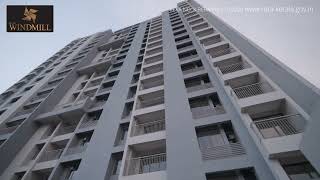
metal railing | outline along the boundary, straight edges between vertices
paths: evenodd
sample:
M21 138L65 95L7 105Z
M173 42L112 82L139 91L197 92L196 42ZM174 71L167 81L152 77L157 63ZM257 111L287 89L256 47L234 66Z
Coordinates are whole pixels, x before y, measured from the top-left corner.
M202 41L204 41L203 37L208 36L208 35L206 35L199 38L200 39L201 39L200 41L201 45L202 45L205 50L206 46L208 46L218 43L222 41L222 38L220 36L214 37L214 39L207 42L201 42ZM210 35L212 34L208 34Z
M87 121L81 124L79 128L83 128L95 126L97 124L98 120L91 120Z
M202 159L205 160L209 160L220 159L230 157L237 156L245 154L245 151L241 143L229 143L231 144L227 144L218 146L201 148L200 149L202 153Z
M146 75L154 74L160 72L164 71L163 70L163 67L162 66L158 66L158 67L152 69L146 70L144 68L143 72L143 76L148 76Z
M235 52L235 49L230 47L222 49L215 51L214 51L211 53L209 53L212 58L214 58L228 54Z
M108 101L102 100L98 100L100 101L96 101L92 104L90 108L93 108L102 106Z
M99 91L99 92L103 92L108 91L112 89L112 85L111 87L101 87Z
M205 106L193 108L191 108L192 113L194 118L201 118L210 116L215 115L217 115L225 113L225 111L223 107L223 106L220 105L220 106L213 107L209 106Z
M243 62L238 62L240 63L236 63L229 65L219 67L218 66L219 70L218 72L222 74L226 74L242 70L250 67L247 63Z
M204 68L202 65L201 67L197 67L190 69L182 71L184 75L195 72L199 71L204 70Z
M164 85L164 80L162 79L158 79L160 80L156 80L149 82L145 82L141 83L140 90L143 90L155 87Z
M16 129L17 129L18 125L16 126L1 128L0 129L0 135L3 135L11 133Z
M190 45L182 48L177 49L177 50L179 54L182 50L183 51L187 49L191 49L195 47L192 45Z
M262 138L266 139L269 138L285 136L296 134L303 132L304 126L304 122L303 117L299 114L294 114L292 115L287 115L276 117L265 119L254 121L251 123L251 127L255 132L260 134Z
M35 109L36 108L32 108L30 109L22 110L16 113L15 116L15 117L23 115L32 113Z
M165 130L165 121L163 118L162 120L152 121L153 122L140 123L136 123L133 130L133 136L137 136L139 135L151 133L160 131Z
M140 103L138 107L139 109L144 108L145 108L158 105L161 104L165 103L164 102L164 96L159 96L161 97L151 98L153 99L144 100L140 101Z
M166 169L166 153L160 153L162 154L158 154L147 156L139 157L126 160L126 165L127 163L128 167L126 175L130 175L147 173L152 172L158 171L162 171Z
M69 126L64 126L59 129L56 135L61 135L70 133L74 132L74 131L76 127L76 125L73 125Z
M77 154L81 153L85 151L87 147L87 144L84 144L86 145L72 147L68 148L65 154L63 155Z
M190 87L187 88L187 92L192 92L204 89L207 89L212 87L214 86L210 83L204 83L206 84L202 84Z
M39 158L39 162L41 162L53 160L59 159L64 149L55 149L57 150L44 151L40 159Z
M50 93L46 94L36 96L29 101L32 102L48 97L46 96L49 96Z
M178 59L181 61L184 61L189 60L194 58L199 57L198 54L194 54L196 55L193 55L182 58Z
M264 82L260 82L256 83L232 89L235 94L239 99L244 98L245 98L262 94L273 91L273 89L268 83Z
M76 101L72 102L65 103L57 106L56 109L63 109L68 108L73 106L77 106L85 103L88 98L89 100L89 97L85 96L87 97L85 97L80 100L80 99Z

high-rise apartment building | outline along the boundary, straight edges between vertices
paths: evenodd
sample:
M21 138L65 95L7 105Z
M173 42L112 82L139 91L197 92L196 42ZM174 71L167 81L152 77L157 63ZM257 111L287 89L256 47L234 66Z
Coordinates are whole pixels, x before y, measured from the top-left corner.
M18 82L1 94L0 119L0 180L6 180L152 180L298 180L319 179L320 165L319 121L320 91L209 12L200 10L200 5L192 0L179 2L177 8L164 12L159 16L114 32L107 30L73 41Z

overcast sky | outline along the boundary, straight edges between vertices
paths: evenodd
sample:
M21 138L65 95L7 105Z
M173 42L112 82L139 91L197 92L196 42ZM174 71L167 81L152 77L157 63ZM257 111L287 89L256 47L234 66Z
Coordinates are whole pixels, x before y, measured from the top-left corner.
M176 7L177 0L67 0L63 1L41 0L0 0L0 75L1 79L0 84L0 92L2 92L24 76L68 43L74 39L108 29L116 30L140 22L158 15L163 11ZM210 9L214 12L226 22L277 58L299 74L320 88L320 34L320 1L316 0L197 0L203 6ZM54 4L54 33L6 33L6 5L42 5L45 4ZM300 7L313 8L312 12L307 12L302 14L278 12L274 13L269 13L261 11L257 12L249 12L243 8L256 8L258 7L262 8L291 7Z

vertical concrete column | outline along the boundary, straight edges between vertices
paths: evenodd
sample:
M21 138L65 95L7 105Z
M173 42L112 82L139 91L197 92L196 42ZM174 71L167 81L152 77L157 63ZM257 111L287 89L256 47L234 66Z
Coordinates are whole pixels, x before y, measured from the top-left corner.
M96 128L78 170L75 175L75 179L80 180L103 180L105 177L106 171L112 152L115 140L121 117L127 96L129 90L130 84L137 60L142 42L146 25L146 22L140 24L130 48L122 66L120 72L116 81L113 87L108 100L105 105Z
M272 166L271 162L266 162L262 154L244 125L243 120L241 116L237 111L236 107L232 103L229 97L228 97L226 89L224 88L225 84L220 81L218 77L218 73L212 68L210 59L208 60L204 50L200 44L198 43L197 38L188 24L185 18L182 18L183 22L198 53L198 54L202 61L203 65L207 71L208 75L214 86L217 92L225 110L227 111L230 118L235 131L240 139L241 144L245 147L248 158L250 163L254 166L257 176L262 180L272 180L276 178L270 168ZM192 0L189 3L196 9L202 7ZM183 17L182 12L179 12L182 17ZM202 12L200 10L199 13L201 15ZM208 20L209 17L204 17Z
M165 101L166 136L167 162L167 180L198 180L205 179L205 175L201 170L201 163L202 163L200 150L197 142L197 138L189 105L187 95L185 88L183 75L181 69L170 21L168 12L163 12L163 49L164 67Z

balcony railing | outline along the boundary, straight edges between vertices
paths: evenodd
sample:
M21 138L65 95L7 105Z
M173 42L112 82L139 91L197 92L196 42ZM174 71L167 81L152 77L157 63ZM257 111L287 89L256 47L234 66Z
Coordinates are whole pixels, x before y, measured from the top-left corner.
M299 114L295 114L293 115L288 115L276 117L261 120L253 121L251 124L251 129L252 127L255 131L255 132L260 134L262 138L266 138L264 139L271 138L285 136L296 134L303 132L304 125L304 121L301 115Z
M191 49L195 47L192 45L188 45L190 46L187 46L176 50L179 52L183 51L187 49Z
M62 135L74 132L74 131L76 127L76 125L70 125L72 126L67 126L60 128L56 135Z
M210 160L226 158L230 157L237 156L245 154L245 151L241 143L229 143L231 144L227 144L218 146L211 147L201 148L202 156L203 160Z
M194 118L201 118L210 116L215 115L217 115L225 113L225 111L223 107L221 106L212 107L210 106L204 106L200 107L192 108L191 110Z
M59 159L64 149L55 149L57 150L44 151L39 161L39 162L43 162L53 160Z
M57 106L56 109L63 109L68 108L73 106L77 106L83 104L89 99L91 98L85 95L84 94L81 100L80 99L74 102L65 103Z
M84 152L86 150L87 146L88 145L82 145L84 146L80 146L72 147L68 148L65 154L66 155L74 154L78 154Z
M49 93L45 94L44 94L33 97L30 101L31 102L37 101L37 100L45 98L50 95L49 94Z
M165 130L165 120L163 119L164 120L152 121L153 122L139 123L135 124L133 131L133 136L137 136L139 135L151 133L160 131Z
M95 126L97 124L98 120L90 120L86 122L85 122L80 125L80 128L83 128Z
M158 79L160 80L156 80L148 82L141 83L140 90L143 90L155 87L162 86L164 84L164 80L162 79Z
M267 93L273 91L272 87L267 83L265 82L260 82L256 83L240 87L232 89L235 94L239 99L244 98L245 98L262 94Z
M17 129L18 125L16 126L1 128L0 129L0 135L3 135L11 133L16 129Z
M166 154L164 153L160 153L162 154L158 154L147 156L139 157L126 160L126 163L128 166L127 174L125 175L130 175L147 173L151 172L162 171L166 169Z
M223 49L215 51L214 51L211 53L209 53L212 58L214 58L225 55L235 52L235 49L230 47L228 48Z
M188 94L190 92L199 91L197 90L207 89L212 87L214 86L210 83L204 83L206 84L195 85L197 86L188 87L187 90Z
M243 62L238 62L240 63L230 64L232 65L223 66L219 67L219 71L218 72L222 74L226 74L242 70L250 67L249 65Z
M158 105L161 104L165 103L164 102L164 96L159 96L161 97L156 97L151 99L145 100L140 101L140 105L138 109L145 108Z
M101 87L99 91L99 93L104 92L111 90L112 90L112 87Z
M28 114L32 113L35 109L36 108L32 108L30 109L22 110L16 113L15 116L15 117Z
M162 67L159 67L151 69L147 70L144 70L143 72L143 76L148 76L146 75L154 74L160 72L164 71L163 70L163 68Z
M180 58L180 61L184 61L189 60L194 58L199 57L198 54L194 54L196 55L192 55L182 58Z
M90 108L93 108L102 106L108 101L102 100L98 100L100 101L95 101L95 103L93 103L93 106L92 104Z
M204 69L203 65L202 67L196 67L191 69L185 70L183 70L183 73L184 75L187 74L199 71L204 70Z

